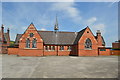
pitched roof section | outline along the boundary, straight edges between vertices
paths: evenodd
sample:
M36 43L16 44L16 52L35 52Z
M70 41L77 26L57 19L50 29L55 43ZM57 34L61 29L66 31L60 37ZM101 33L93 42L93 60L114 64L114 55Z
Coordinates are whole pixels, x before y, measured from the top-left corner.
M78 32L65 32L61 31L57 32L53 31L38 31L39 34L43 40L44 44L51 45L70 45L77 44L79 40L85 31L86 29L85 27L84 29ZM20 37L21 39L22 34L17 34L15 42L16 45L18 45L19 41ZM102 39L103 45L105 45L105 42L103 36ZM97 39L97 38L95 35L94 37Z
M17 45L19 42L20 37L21 39L22 34L18 34L16 35L15 44Z
M51 31L38 31L39 35L40 35L44 42L44 44L53 45L70 45L77 44L77 43L81 37L84 32L86 28L84 29L79 32L65 32L61 31L57 32ZM20 37L21 39L22 34L17 34L15 42L16 46L19 42Z
M103 37L104 36L101 36L102 40L102 45L105 46L105 41ZM97 39L97 36L95 36L95 39Z
M105 47L105 41L102 35L102 43Z
M86 29L86 28L78 32L77 36L74 42L74 44L77 44L79 40L83 34Z
M62 45L73 45L76 37L76 33L74 32L61 32L47 31L38 31L38 32L42 38L44 42L44 44L49 44Z
M7 43L9 36L8 38L8 33L4 33L4 39Z

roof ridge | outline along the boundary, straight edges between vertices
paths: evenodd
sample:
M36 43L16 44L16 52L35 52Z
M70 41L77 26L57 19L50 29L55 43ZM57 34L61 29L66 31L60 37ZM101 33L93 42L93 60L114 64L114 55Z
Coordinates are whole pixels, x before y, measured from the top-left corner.
M60 31L58 32L69 33L74 33L76 32L64 31ZM42 31L38 30L38 32L55 32L53 31Z
M48 31L36 30L39 32L54 32L52 31Z

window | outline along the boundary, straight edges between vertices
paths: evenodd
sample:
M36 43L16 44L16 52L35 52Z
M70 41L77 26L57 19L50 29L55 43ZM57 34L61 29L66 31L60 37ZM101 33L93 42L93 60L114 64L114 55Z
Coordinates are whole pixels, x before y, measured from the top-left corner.
M44 46L44 49L47 50L55 50L55 46Z
M60 50L64 50L64 46L60 46Z
M100 51L106 51L106 49L100 49Z
M48 48L49 47L45 46L45 50L48 50Z
M35 35L32 33L30 33L30 37L33 37Z
M51 46L51 50L55 50L55 46Z
M26 43L26 48L30 48L30 42L29 38L27 38Z
M51 50L51 46L48 46L48 50Z
M32 44L32 48L36 48L37 46L36 47L37 40L35 39L33 39Z
M67 50L71 50L71 45L70 47L69 45Z
M92 43L90 39L88 38L87 37L85 44L85 49L92 49Z

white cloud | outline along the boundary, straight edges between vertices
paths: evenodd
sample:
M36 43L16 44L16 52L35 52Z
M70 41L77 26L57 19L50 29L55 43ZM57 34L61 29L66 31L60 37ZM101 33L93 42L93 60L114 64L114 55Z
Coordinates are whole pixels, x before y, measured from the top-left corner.
M42 31L46 31L46 29L44 28L39 29Z
M91 27L94 32L97 32L95 31L100 30L103 35L104 35L106 30L105 29L106 25L105 27L105 24L97 24L92 26Z
M85 19L85 24L87 24L87 26L88 26L92 29L93 33L96 33L97 30L100 30L103 36L105 34L106 30L105 31L106 25L103 23L98 23L99 19L98 21L97 17L92 17L90 18L86 20Z
M93 18L88 19L86 22L88 26L96 22L97 20L97 18L95 17L91 17Z
M62 13L66 16L70 18L72 19L70 20L73 20L75 22L79 22L81 19L80 13L78 9L75 7L74 8L75 4L74 2L66 3L62 3L58 2L60 3L54 3L51 8L51 10L57 11Z

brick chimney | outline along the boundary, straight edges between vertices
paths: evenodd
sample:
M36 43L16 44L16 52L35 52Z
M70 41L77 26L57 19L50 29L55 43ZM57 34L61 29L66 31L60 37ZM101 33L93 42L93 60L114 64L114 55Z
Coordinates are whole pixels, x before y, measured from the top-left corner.
M10 38L9 31L10 31L8 27L7 32L8 40L7 41L8 47L10 44Z
M98 46L102 46L102 38L100 30L97 30L96 34L97 36Z
M1 30L1 36L2 34L1 38L2 36L2 42L4 42L4 25L2 23Z

